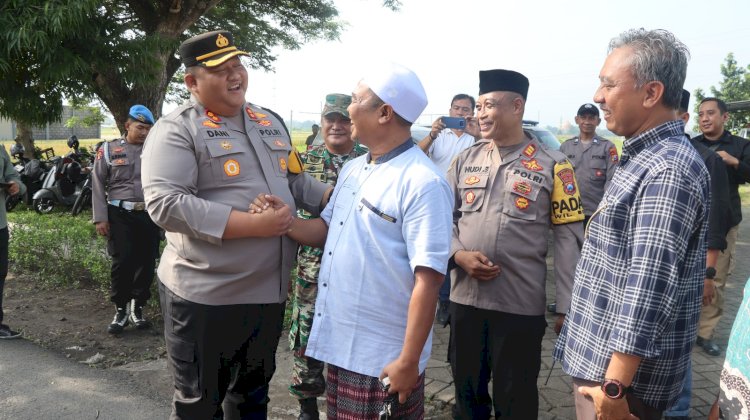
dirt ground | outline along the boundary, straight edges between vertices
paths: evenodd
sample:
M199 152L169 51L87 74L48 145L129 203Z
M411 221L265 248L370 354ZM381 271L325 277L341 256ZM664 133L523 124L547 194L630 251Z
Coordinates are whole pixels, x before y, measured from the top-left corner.
M9 273L6 281L3 305L6 323L16 330L22 331L24 337L45 347L58 351L71 359L98 367L109 368L133 362L153 360L164 357L166 353L162 332L163 323L157 307L145 307L145 318L154 324L150 329L138 330L128 325L121 334L115 335L107 333L107 327L114 317L114 307L102 291L82 286L78 288L60 288L48 289L40 287L34 280L32 275Z

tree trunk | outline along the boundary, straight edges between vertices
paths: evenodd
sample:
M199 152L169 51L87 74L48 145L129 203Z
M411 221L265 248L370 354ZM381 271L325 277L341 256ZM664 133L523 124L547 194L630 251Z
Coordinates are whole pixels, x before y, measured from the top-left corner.
M24 157L30 159L34 159L34 142L32 130L32 126L29 124L21 121L17 121L16 126L18 133L16 137L16 142L20 143L25 149L24 153Z

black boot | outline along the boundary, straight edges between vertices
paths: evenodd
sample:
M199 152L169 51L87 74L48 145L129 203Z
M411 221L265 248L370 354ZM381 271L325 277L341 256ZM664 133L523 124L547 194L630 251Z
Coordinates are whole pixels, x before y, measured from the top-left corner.
M316 398L307 398L299 400L300 408L300 414L297 420L318 420L319 416L318 407Z
M129 312L127 303L124 307L116 307L116 313L113 320L108 327L108 333L113 334L118 334L122 332L124 328L128 323Z
M130 310L129 321L138 329L145 329L150 326L149 322L144 318L143 313L143 305L139 303L133 298L130 303Z

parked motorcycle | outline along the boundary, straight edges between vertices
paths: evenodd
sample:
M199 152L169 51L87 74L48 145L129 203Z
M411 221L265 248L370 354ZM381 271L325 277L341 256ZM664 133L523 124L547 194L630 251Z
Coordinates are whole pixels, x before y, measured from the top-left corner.
M45 176L42 188L33 195L33 206L35 211L40 214L50 213L56 205L73 206L81 192L85 183L89 176L90 155L78 151L78 140L73 135L68 141L68 146L74 149L63 157L53 157L50 163L50 167Z
M46 163L39 159L29 159L24 157L25 148L16 142L11 148L10 153L12 157L16 159L14 167L19 174L22 182L26 185L27 189L23 196L19 194L6 198L6 210L9 211L13 210L19 202L23 201L28 205L32 205L32 197L42 186L47 169Z

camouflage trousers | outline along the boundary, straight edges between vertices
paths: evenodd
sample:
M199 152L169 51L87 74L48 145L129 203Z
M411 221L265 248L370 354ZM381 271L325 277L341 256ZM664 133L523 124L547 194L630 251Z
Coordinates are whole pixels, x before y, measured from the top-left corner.
M323 375L324 363L315 359L304 356L314 316L314 306L317 295L317 283L313 281L308 281L296 275L293 292L292 303L292 322L289 335L290 350L292 350L294 362L291 381L289 388L290 394L297 399L315 398L324 394L325 388L325 380Z

